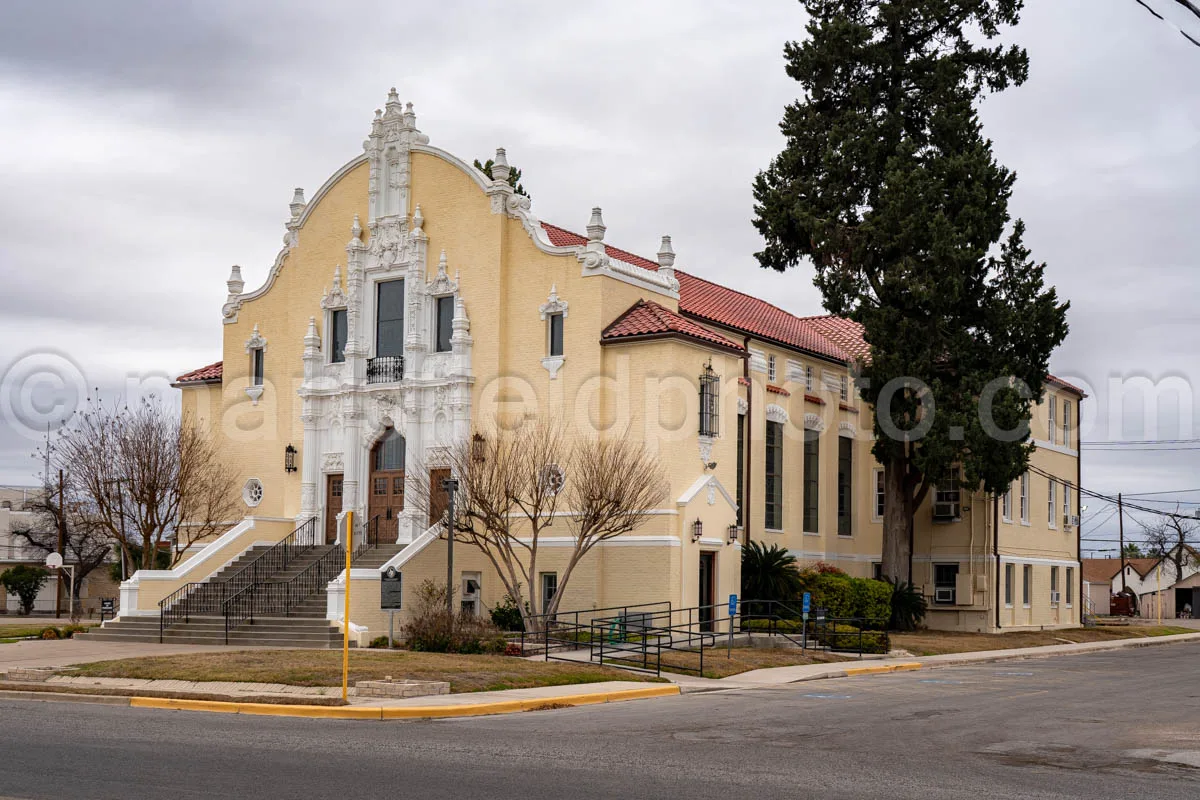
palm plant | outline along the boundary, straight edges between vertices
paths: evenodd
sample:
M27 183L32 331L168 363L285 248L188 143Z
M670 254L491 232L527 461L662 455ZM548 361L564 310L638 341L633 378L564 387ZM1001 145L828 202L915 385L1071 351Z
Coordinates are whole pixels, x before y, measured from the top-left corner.
M927 604L925 598L912 583L902 581L894 582L885 578L892 586L893 590L891 604L891 618L889 622L889 629L896 631L910 631L915 630L919 627L927 612Z
M744 599L766 601L788 601L794 599L800 591L800 577L796 558L779 545L773 544L768 548L753 540L743 549L742 562L742 594Z

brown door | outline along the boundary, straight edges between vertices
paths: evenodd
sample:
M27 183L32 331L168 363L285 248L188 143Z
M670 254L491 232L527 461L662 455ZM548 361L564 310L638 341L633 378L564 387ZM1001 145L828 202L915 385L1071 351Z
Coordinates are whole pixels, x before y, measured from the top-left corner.
M399 516L404 507L404 485L405 481L403 440L393 428L373 449L371 456L372 469L368 486L368 509L367 530L374 543L394 543L397 537Z
M451 477L451 470L447 468L430 469L430 506L429 525L432 526L442 520L448 509L448 495L442 487L442 481Z
M713 628L715 595L715 554L711 552L701 552L699 560L699 574L698 578L699 598L699 608L700 631L711 632Z
M337 539L337 516L342 512L343 480L343 474L329 474L327 478L327 487L325 509L325 543L330 544L335 543Z

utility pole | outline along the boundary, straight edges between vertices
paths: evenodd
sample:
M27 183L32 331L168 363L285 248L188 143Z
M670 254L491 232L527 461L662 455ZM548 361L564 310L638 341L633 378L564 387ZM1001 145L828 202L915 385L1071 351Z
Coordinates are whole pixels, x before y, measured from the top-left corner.
M63 470L59 468L58 483L58 527L57 552L60 556L64 556L65 544L65 509L63 501L64 495L64 481ZM61 594L62 570L56 570L56 583L55 614L56 618L61 617Z
M1122 590L1123 594L1127 590L1126 575L1126 556L1123 532L1123 505L1121 492L1118 494L1119 539L1120 543L1121 577Z
M453 478L442 479L441 485L447 496L448 502L446 519L447 535L447 611L451 620L455 618L454 609L454 544L455 494L458 488L458 481Z

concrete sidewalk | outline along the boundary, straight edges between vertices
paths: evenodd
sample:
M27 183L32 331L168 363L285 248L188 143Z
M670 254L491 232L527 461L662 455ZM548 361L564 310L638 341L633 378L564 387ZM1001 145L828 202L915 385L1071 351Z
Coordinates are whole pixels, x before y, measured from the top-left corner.
M798 682L891 671L1019 659L1040 658L1190 642L1200 642L1200 633L1121 640L939 655L803 665L754 670L721 679L710 679L691 676L663 673L664 677L679 685L683 693L706 691L777 686Z
M139 657L195 653L226 652L233 650L264 649L251 647L141 643L130 643L110 641L65 639L67 640L29 640L0 645L0 673L15 667L59 667L92 662Z

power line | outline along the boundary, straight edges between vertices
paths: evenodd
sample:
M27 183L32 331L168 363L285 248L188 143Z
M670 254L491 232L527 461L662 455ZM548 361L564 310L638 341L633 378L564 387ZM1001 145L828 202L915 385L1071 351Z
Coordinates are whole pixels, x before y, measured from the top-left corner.
M1127 440L1100 440L1083 442L1084 445L1091 447L1111 445L1146 445L1169 444L1200 444L1200 439L1194 438L1185 439L1181 438L1179 439Z
M1124 495L1128 497L1142 498L1154 495L1177 494L1200 492L1200 487L1191 489L1164 491L1137 493Z
M1173 28L1195 46L1200 47L1200 41L1193 37L1156 11L1143 0L1134 0L1141 6L1158 19ZM1183 6L1200 17L1200 10L1188 0L1175 0L1175 2Z

